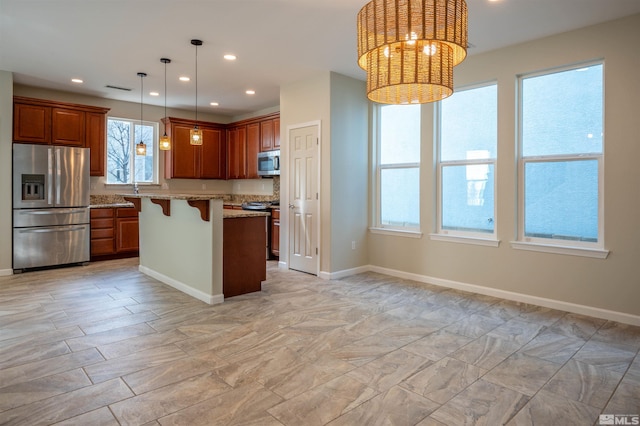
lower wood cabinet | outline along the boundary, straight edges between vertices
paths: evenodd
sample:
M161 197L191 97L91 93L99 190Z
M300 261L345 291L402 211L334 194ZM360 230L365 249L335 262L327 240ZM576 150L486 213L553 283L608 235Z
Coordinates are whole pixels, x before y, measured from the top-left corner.
M139 231L138 212L132 207L118 207L114 208L92 208L90 213L91 219L91 260L96 260L137 256L139 252Z
M265 258L266 236L266 216L257 216L255 217L227 218L223 219L223 293L225 298L261 290L261 282L266 280L266 263Z

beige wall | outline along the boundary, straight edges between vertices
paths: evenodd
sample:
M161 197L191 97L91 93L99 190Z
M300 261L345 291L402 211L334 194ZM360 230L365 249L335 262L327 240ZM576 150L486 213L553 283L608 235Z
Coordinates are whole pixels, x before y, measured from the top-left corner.
M470 57L454 70L456 87L493 80L498 82L498 159L496 175L497 181L497 236L501 242L498 248L478 246L430 240L428 236L435 228L432 106L423 107L424 123L421 184L421 219L424 235L421 240L381 235L370 235L369 253L371 265L431 278L436 281L470 284L492 289L640 316L640 168L637 164L640 154L638 123L640 108L640 53L637 44L640 39L640 14L632 17ZM574 256L514 250L509 243L516 238L517 227L516 136L516 79L519 74L548 69L604 58L605 80L605 129L604 202L605 248L611 251L606 260Z
M12 103L13 81L12 73L4 71L0 71L0 113L0 275L10 275L12 272L12 202L12 145L13 101Z
M330 160L331 176L331 238L330 267L322 271L332 272L352 269L367 264L368 260L367 250L368 198L369 167L368 112L369 103L366 97L366 83L335 73L331 73L331 156ZM355 249L351 246L355 242Z
M330 205L331 184L330 157L331 149L330 128L331 124L330 97L330 72L323 72L309 79L281 86L280 97L281 139L281 161L283 169L281 173L281 205L286 206L288 202L289 187L288 164L289 158L288 151L289 147L288 132L288 127L316 121L321 122L320 137L320 202L321 226L319 242L320 254L320 271L328 270L330 263L330 246L331 242L330 225ZM281 213L280 261L288 264L288 209L282 208Z

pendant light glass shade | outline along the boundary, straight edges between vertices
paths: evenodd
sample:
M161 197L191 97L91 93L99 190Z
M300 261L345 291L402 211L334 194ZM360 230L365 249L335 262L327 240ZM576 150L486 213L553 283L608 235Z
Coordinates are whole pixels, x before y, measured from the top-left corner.
M160 137L159 142L159 150L171 150L171 141L169 137L166 132L166 124L164 124L164 135ZM171 60L167 58L161 58L161 62L164 63L165 72L164 75L164 92L165 96L164 113L164 117L167 118L167 111L166 113L167 107L167 72L166 67L167 63L171 63Z
M145 144L141 141L137 144L136 145L136 155L142 156L146 156L146 144Z
M200 40L196 39L192 39L190 43L196 47L195 60L195 86L196 90L195 103L195 119L196 123L193 129L190 130L190 145L203 145L203 138L202 131L198 127L197 123L198 101L198 92L197 55L197 48L204 43Z
M142 156L146 156L146 144L142 140L143 118L143 78L147 76L147 74L142 72L137 73L141 80L141 96L140 107L141 111L140 126L140 134L141 138L140 142L136 146L136 155Z
M389 104L417 104L438 101L453 94L453 67L465 59L468 33L467 8L465 0L372 0L361 9L357 18L357 35L358 63L367 73L367 97L374 102Z

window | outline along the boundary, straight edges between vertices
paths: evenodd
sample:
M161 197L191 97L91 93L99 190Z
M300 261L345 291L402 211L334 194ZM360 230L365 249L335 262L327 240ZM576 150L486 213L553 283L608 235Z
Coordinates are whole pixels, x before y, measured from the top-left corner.
M599 63L549 73L526 76L519 78L520 101L520 191L519 240L525 242L593 248L602 247L602 202L603 122L603 65Z
M119 118L108 118L107 123L107 184L157 183L157 161L156 157L157 123L145 122ZM147 150L146 156L135 155L135 144L142 140L146 144ZM136 161L131 161L132 157Z
M414 231L419 230L420 224L420 122L420 105L386 105L378 108L378 115L377 166L377 172L376 176L378 192L377 197L377 228L383 228Z
M497 86L493 84L459 91L439 103L439 142L437 175L438 189L438 234L445 235L491 239L495 234L495 175L497 140Z

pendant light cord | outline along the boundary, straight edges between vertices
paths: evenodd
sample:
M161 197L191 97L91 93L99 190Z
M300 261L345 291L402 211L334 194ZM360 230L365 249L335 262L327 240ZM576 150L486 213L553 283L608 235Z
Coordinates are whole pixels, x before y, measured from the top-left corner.
M195 113L196 125L197 127L198 115L198 46L196 43L195 62L195 86L196 90L195 103Z

